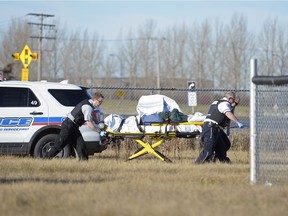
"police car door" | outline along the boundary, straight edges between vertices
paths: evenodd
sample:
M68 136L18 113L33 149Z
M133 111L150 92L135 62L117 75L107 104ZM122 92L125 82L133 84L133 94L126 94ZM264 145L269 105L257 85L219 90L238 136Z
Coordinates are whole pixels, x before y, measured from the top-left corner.
M34 119L43 116L48 116L48 110L47 105L43 100L40 104L40 101L32 91L30 88L22 87L2 86L0 89L1 98L0 101L0 127L1 143L2 149L7 143L7 148L9 148L9 143L15 145L20 148L23 148L30 140L33 135L39 128L44 126L34 121Z

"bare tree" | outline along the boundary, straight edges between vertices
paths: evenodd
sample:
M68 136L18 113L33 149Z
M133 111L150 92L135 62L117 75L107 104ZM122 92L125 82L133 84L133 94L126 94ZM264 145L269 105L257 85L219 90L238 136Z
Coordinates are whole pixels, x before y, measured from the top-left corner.
M187 27L185 23L184 23L179 27L175 25L170 29L168 28L165 33L166 42L164 43L163 44L163 49L161 53L163 53L163 69L165 76L165 85L168 86L174 87L178 86L179 88L179 84L182 84L182 87L186 87L186 83L181 82L177 82L177 79L182 79L186 76L184 69L185 47L187 43L188 35L188 31Z
M210 25L208 21L206 20L200 25L199 26L195 23L191 29L189 33L189 43L190 53L188 53L188 60L190 63L191 72L190 70L188 74L191 74L197 82L199 87L202 87L204 82L206 82L206 81L210 74L207 67L210 55L209 52L209 47L211 46L211 42L212 30Z
M62 52L63 58L63 71L65 79L73 80L76 82L86 83L85 84L89 83L96 77L103 77L102 69L103 63L103 46L100 39L99 39L97 34L93 34L93 39L89 39L88 35L87 30L83 32L83 35L81 35L81 30L71 33L69 40L65 42Z
M157 39L159 38L155 38L155 33L156 25L155 21L151 20L147 20L144 25L139 27L138 32L138 38L140 43L140 47L139 54L140 54L142 58L140 60L140 74L141 72L145 79L145 85L152 87L156 87L157 83L155 82L157 73L156 71L157 69L157 45ZM144 84L144 82L141 83Z
M59 21L55 23L56 29L52 29L51 31L47 32L47 37L51 38L48 40L43 40L43 45L44 49L43 50L42 57L43 77L46 77L46 79L53 80L58 80L64 77L62 73L61 75L63 58L62 52L64 43L62 42L67 38L66 34L67 30L66 27L61 25L60 21Z
M228 48L227 41L227 37L224 32L224 26L222 22L218 19L215 22L214 26L214 31L215 31L213 35L214 40L213 41L210 48L210 57L209 64L208 69L209 67L209 73L211 74L211 78L215 87L221 87L226 86L227 81L224 77L225 60L226 56L225 53L227 52Z
M288 45L287 34L281 27L278 23L277 18L269 18L265 20L259 36L259 45L262 52L260 56L263 61L260 63L263 65L262 70L263 75L284 75L286 70L287 52ZM276 65L279 69L276 71L275 69Z
M227 81L227 87L231 87L236 89L245 86L245 82L243 76L243 72L245 67L247 63L247 56L249 55L251 42L252 40L252 35L248 31L246 18L242 15L234 14L231 20L230 24L227 28L226 33L229 47L229 51L226 54L226 63L227 67L226 74L224 75Z
M259 65L261 73L265 75L287 75L288 58L287 45L288 47L287 31L283 27L278 25L277 19L267 19L264 23L257 44L252 33L248 31L246 18L242 15L234 14L228 25L224 25L218 18L214 23L207 19L199 24L195 22L189 27L184 23L180 26L176 24L161 31L157 31L155 20L148 20L136 29L130 29L130 32L121 39L108 47L96 32L90 37L87 30L78 29L69 33L65 27L57 23L56 40L43 41L43 77L48 80L68 79L78 84L98 86L106 84L114 85L118 80L120 65L124 86L136 86L157 87L161 80L160 87L186 87L187 80L197 80L197 88L207 87L243 89L249 85L249 58L258 58L261 63ZM38 42L29 37L38 34L22 19L12 19L10 27L1 37L1 44L0 61L1 65L13 65L13 75L17 79L21 79L21 71L22 65L20 61L14 61L11 56L12 53L21 52L26 43L35 52ZM32 63L29 67L30 71L29 80L37 80L37 64ZM113 53L120 57L121 63L110 57L109 48L113 48Z
M139 69L141 58L140 52L141 48L141 42L138 40L136 35L132 33L131 29L127 36L128 40L124 41L124 42L121 48L121 56L123 61L123 68L126 68L127 72L129 74L127 74L129 78L128 83L129 86L136 86L140 83L137 83L137 77L141 77L142 74L141 74ZM124 66L127 64L127 67Z
M20 19L12 18L8 30L3 35L1 42L1 47L0 58L3 65L7 65L11 63L13 63L12 72L11 76L12 76L19 80L21 79L21 70L23 66L20 60L18 61L14 61L11 55L14 53L21 53L25 45L28 44L29 38L30 35L32 30L27 24L26 20ZM36 74L36 71L31 70L31 67L30 70L29 78L33 80L33 78Z

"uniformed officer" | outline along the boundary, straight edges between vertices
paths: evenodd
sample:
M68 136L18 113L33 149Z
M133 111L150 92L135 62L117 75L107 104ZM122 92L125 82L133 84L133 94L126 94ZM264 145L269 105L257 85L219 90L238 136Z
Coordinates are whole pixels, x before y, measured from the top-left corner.
M221 162L230 162L230 160L227 156L227 147L225 143L221 138L225 132L223 130L227 125L227 123L231 120L238 124L239 129L245 127L237 118L233 113L232 103L235 103L235 99L236 97L234 92L227 92L223 98L211 105L209 111L212 115L207 115L206 119L204 120L204 124L202 132L202 141L203 149L200 154L195 163L200 164L206 162L210 162L213 158L213 154L215 150L218 158Z
M59 138L55 140L55 145L50 148L47 153L47 158L54 158L69 142L75 148L79 158L79 160L88 160L88 155L85 143L80 131L79 128L81 126L85 123L93 130L99 133L102 131L93 123L93 116L92 114L94 110L102 104L104 97L101 93L97 92L93 94L92 99L87 99L82 101L78 104L75 107L63 122L61 126L61 130L59 134Z

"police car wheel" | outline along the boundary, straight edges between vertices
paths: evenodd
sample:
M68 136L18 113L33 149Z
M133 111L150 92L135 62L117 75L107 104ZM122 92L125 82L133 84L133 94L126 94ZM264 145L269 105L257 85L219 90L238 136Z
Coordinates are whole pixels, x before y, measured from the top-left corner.
M34 153L33 156L37 158L45 158L47 157L47 153L52 146L54 146L56 138L58 137L58 134L50 134L43 136L36 144L34 149ZM54 157L61 158L65 158L70 157L72 153L71 148L69 145L66 145L63 150L62 150Z

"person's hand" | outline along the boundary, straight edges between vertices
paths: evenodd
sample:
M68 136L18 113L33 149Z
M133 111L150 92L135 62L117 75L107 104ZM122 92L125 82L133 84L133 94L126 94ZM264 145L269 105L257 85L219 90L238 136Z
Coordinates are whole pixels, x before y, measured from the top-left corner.
M238 127L240 128L244 128L244 124L240 123L242 122L237 122Z
M101 131L100 134L101 137L107 136L107 132L105 131Z
M229 136L230 134L230 128L229 126L226 130L226 135Z
M105 124L103 122L99 122L101 123L98 123L98 128L100 129L104 129L105 128Z

